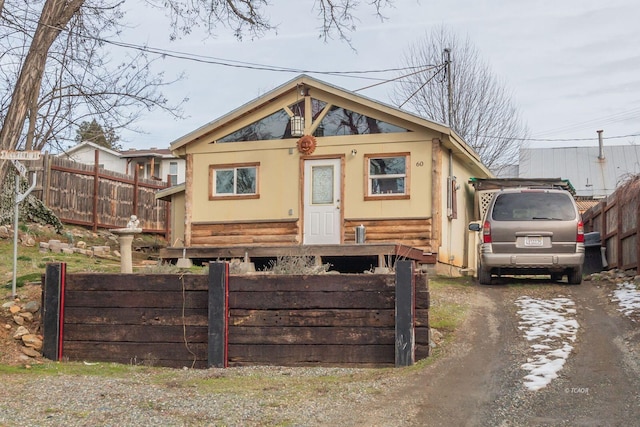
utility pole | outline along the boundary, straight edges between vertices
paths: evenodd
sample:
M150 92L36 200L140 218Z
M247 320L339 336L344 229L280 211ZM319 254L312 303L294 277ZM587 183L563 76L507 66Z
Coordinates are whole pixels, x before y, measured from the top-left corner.
M454 128L453 123L453 111L452 92L451 69L451 48L444 48L444 54L445 70L447 81L447 88L448 110L448 126L452 129Z

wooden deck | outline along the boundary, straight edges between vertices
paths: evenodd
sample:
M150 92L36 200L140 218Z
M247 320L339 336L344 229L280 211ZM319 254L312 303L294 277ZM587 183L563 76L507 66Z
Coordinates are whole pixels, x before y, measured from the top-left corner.
M161 259L166 260L184 258L204 260L208 259L213 260L239 258L247 260L254 258L273 258L285 256L293 256L340 257L378 257L378 266L386 266L386 257L393 257L414 260L420 263L435 264L435 254L426 254L420 249L395 243L376 243L366 244L313 245L267 246L239 246L217 247L171 247L161 249L159 254Z

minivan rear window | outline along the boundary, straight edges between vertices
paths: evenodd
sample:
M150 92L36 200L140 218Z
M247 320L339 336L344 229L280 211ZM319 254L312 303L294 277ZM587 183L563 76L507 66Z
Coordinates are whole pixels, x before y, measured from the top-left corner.
M496 198L492 213L492 219L499 221L557 220L569 221L576 219L576 211L569 195L561 193L533 192L527 192L523 193L511 193L499 194Z

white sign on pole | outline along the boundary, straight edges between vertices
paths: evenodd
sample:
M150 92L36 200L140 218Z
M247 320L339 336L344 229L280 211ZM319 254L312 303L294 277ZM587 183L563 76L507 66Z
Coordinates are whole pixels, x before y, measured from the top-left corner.
M13 160L13 158L11 161L14 166L22 177L25 178L27 177L27 173L28 171L25 165L21 163L17 160Z
M36 150L25 150L21 151L5 150L0 150L0 160L39 160L41 157L41 152Z

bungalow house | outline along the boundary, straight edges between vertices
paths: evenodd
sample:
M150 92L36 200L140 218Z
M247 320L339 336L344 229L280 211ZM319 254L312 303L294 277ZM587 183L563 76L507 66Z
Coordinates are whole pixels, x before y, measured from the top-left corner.
M478 155L450 128L307 76L302 75L176 140L169 146L175 155L186 160L185 184L160 191L155 197L172 201L172 245L161 252L161 258L172 259L183 257L213 259L240 256L247 258L293 254L311 254L323 258L332 256L377 255L379 264L390 258L411 258L426 266L446 266L446 273L458 272L468 266L468 222L473 219L474 188L468 184L471 177L486 178L494 176L481 162Z
M95 164L96 156L96 151L98 154L98 162L99 166L105 169L121 173L126 173L126 162L121 159L119 152L89 141L83 141L65 150L60 156L79 163L88 164Z

